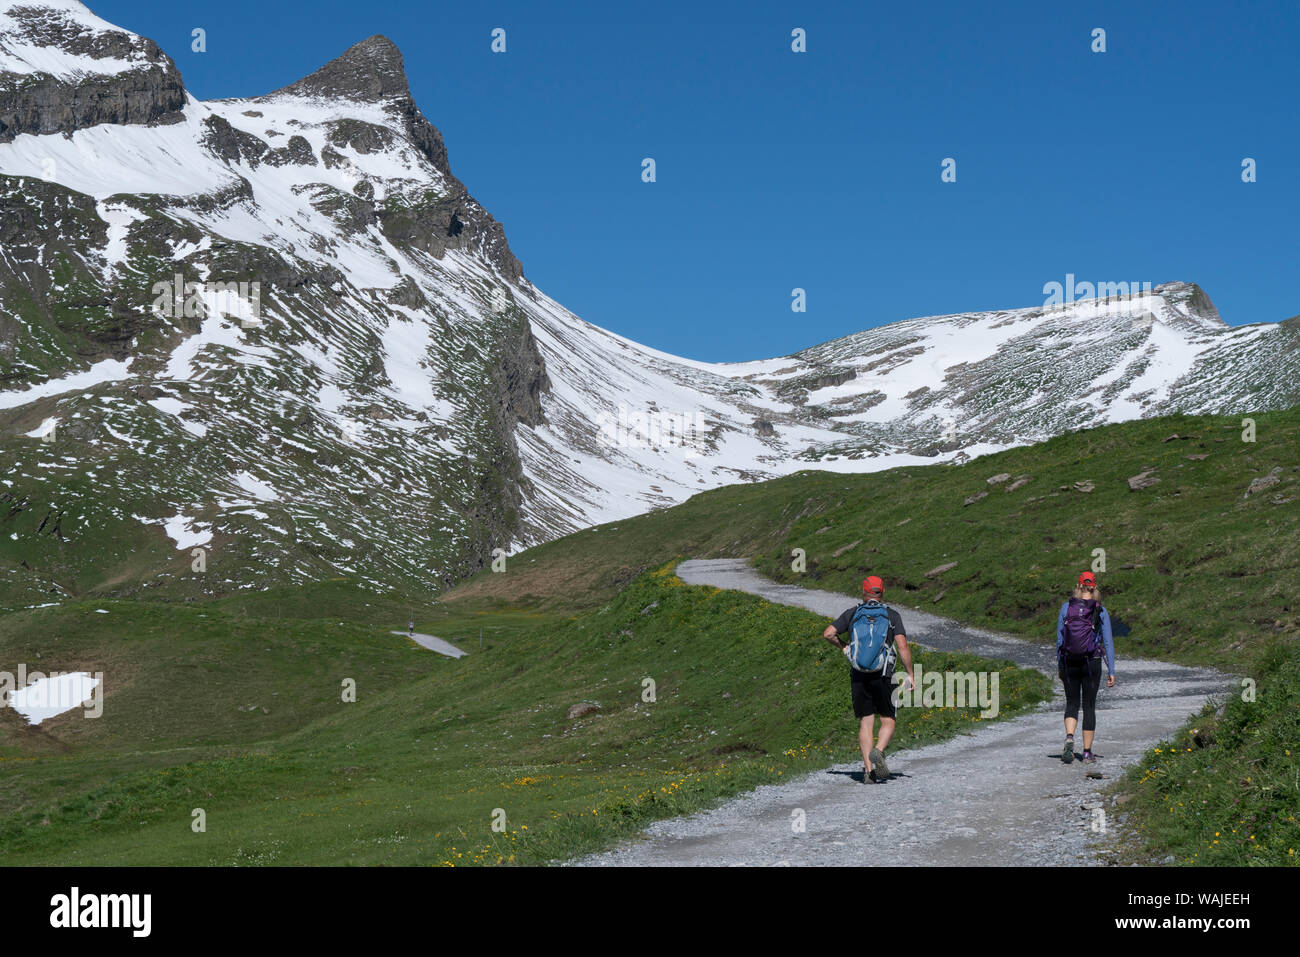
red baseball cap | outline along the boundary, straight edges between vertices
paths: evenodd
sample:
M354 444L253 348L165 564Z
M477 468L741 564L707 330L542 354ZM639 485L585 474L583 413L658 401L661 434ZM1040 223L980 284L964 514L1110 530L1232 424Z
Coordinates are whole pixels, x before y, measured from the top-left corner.
M1079 576L1078 583L1080 585L1088 584L1091 585L1096 585L1096 579L1092 572L1084 572Z
M862 588L864 593L870 591L879 590L883 595L883 588L884 584L882 579L877 576L869 576L863 581Z

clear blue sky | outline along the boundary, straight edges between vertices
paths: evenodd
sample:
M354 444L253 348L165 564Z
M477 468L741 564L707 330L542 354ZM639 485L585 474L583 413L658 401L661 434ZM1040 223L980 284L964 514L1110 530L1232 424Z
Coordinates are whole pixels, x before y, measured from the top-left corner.
M191 3L91 0L99 16L153 38L176 60L192 93L201 98L260 94L298 79L365 37L383 32L402 48L415 100L446 139L453 171L503 226L530 280L583 318L667 351L701 359L734 360L782 354L868 327L913 316L1036 305L1052 280L1200 282L1229 324L1276 320L1300 313L1297 228L1300 199L1300 129L1296 109L1300 2L1139 2L731 2L569 3L288 0L201 0ZM207 53L190 52L192 28L207 29ZM789 310L793 287L807 289L807 313ZM939 181L944 157L957 160L957 183ZM507 30L507 53L489 50L494 27ZM790 51L794 27L806 29L808 53ZM656 159L658 182L641 182L641 160ZM1258 182L1240 181L1245 156L1258 162ZM1094 27L1106 29L1107 53L1090 51Z

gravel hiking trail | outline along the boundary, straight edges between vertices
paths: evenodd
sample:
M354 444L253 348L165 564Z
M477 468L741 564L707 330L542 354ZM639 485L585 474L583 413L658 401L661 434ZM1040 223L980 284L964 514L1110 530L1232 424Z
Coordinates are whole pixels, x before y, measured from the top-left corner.
M430 635L405 631L393 630L391 634L407 637L423 647L448 657L457 658L465 656L466 652L443 639Z
M1098 692L1097 763L1061 762L1063 690L1056 678L1055 648L973 628L894 604L902 616L909 642L935 650L962 651L1038 669L1053 677L1057 697L1031 714L981 725L971 734L916 749L887 751L891 780L878 784L861 784L862 762L843 764L736 796L712 810L652 824L639 838L602 853L572 861L582 866L728 865L745 866L904 865L979 865L1050 866L1099 864L1106 840L1105 819L1116 812L1098 793L1154 745L1171 734L1212 695L1221 697L1232 690L1232 677L1215 670L1124 658L1122 638L1116 650L1116 687ZM771 582L754 571L744 559L682 561L676 573L685 583L749 592L776 603L802 607L830 619L855 603L845 595ZM798 810L805 815L804 831L795 829ZM850 698L846 673L845 706Z

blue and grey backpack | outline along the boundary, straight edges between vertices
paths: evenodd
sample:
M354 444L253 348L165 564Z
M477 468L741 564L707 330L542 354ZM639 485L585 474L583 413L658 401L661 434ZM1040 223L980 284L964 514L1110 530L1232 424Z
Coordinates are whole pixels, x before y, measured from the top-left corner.
M891 650L887 642L890 625L889 609L879 601L865 601L858 606L851 620L850 632L851 636L849 658L852 669L863 672L883 672L890 662Z

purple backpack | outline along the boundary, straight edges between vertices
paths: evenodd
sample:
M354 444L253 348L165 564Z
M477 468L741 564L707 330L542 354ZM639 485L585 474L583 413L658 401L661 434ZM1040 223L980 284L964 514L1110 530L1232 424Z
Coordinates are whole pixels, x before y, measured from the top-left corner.
M1098 655L1100 648L1100 605L1094 598L1086 600L1070 597L1065 614L1063 650L1066 655L1087 657Z

